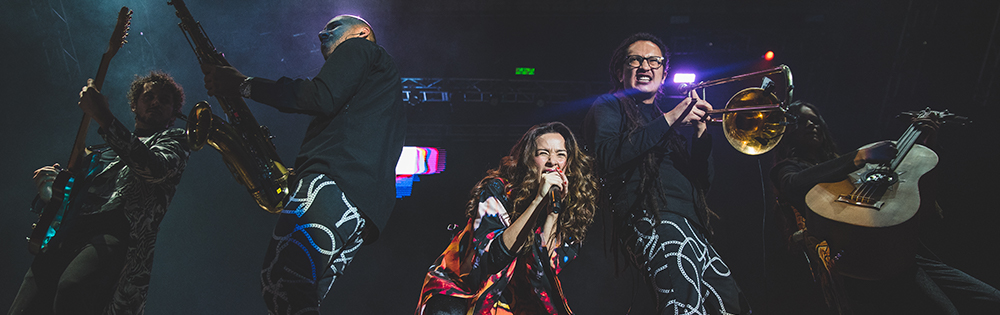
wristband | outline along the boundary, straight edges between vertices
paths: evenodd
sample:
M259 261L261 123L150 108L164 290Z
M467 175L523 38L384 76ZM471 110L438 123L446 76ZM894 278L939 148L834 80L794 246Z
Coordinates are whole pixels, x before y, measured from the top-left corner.
M240 94L243 98L247 98L249 99L251 95L251 81L254 77L247 76L241 83L240 82L239 89Z

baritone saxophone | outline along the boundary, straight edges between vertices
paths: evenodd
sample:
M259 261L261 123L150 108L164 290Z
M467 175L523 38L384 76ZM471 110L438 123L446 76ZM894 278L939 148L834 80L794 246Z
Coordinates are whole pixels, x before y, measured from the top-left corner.
M210 105L204 101L200 102L191 110L187 124L187 139L192 150L197 150L208 144L220 152L225 163L237 181L246 187L260 207L271 213L279 213L289 198L288 183L290 172L282 163L271 140L272 136L266 127L258 123L242 98L215 96L228 118L228 122L212 113ZM182 0L171 0L167 5L173 5L180 20L179 25L198 59L199 63L220 66L231 66L222 54L216 50L199 23L193 18Z

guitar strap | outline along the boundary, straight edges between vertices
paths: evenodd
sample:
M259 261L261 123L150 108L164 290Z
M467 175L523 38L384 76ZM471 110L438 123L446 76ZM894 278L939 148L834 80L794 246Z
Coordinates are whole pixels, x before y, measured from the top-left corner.
M803 252L805 256L807 265L810 269L814 281L819 285L824 297L827 306L840 310L849 309L849 306L845 304L846 298L843 294L844 290L841 283L836 280L840 278L833 270L833 262L827 241L818 239L808 234L805 218L797 208L789 204L787 206L791 210L794 215L798 230L788 237L788 242L800 248Z
M797 228L801 231L805 231L806 229L806 221L804 217L795 207L791 205L787 205L792 211L794 215L796 223Z

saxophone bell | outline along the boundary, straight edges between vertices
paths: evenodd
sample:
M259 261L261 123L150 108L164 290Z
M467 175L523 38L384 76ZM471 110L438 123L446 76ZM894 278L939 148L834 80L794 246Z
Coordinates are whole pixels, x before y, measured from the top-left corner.
M212 114L210 104L206 101L201 101L193 107L188 116L186 127L187 140L188 140L191 150L195 151L199 150L207 143L214 115Z
M263 160L254 152L253 148L234 127L221 118L213 114L209 102L203 101L195 105L188 116L186 128L186 134L189 145L192 150L200 150L206 143L219 151L227 167L237 181L246 188L260 207L271 213L279 213L283 208L289 197L288 182L290 171L279 161L275 159L269 159Z

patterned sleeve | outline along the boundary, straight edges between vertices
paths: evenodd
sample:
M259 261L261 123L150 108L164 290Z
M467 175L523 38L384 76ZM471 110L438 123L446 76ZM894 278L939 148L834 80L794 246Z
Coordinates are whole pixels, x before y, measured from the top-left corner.
M578 256L581 245L580 243L574 240L570 240L570 241L555 249L554 254L550 259L550 266L552 266L555 273L559 274L564 266L573 260Z
M184 137L184 131L180 129L170 129L164 132L157 133L148 145L133 134L116 118L106 131L103 127L98 131L121 159L134 173L144 180L151 183L159 183L179 175L184 168L190 152Z
M477 282L499 272L513 261L514 256L501 241L503 233L509 224L507 220L507 213L502 204L495 197L491 196L480 202L478 208L478 217L474 220L472 245L475 252L475 256L470 274Z

